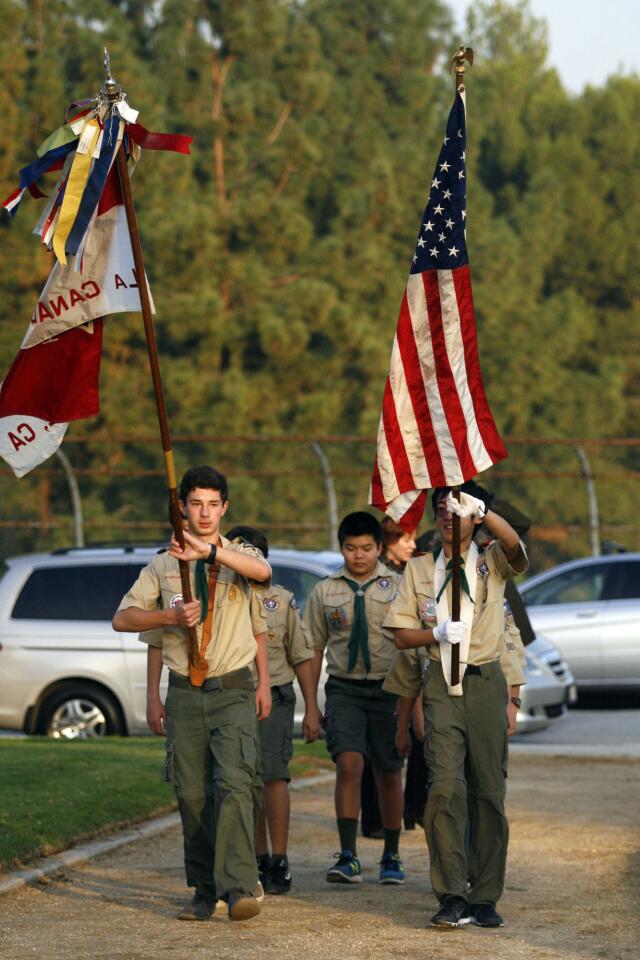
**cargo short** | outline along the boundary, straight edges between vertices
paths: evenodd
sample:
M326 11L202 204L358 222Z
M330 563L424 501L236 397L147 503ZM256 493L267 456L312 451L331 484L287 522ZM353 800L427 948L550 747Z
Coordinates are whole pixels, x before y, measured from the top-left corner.
M325 726L327 747L333 759L343 752L357 752L369 759L373 767L383 771L393 771L403 768L404 760L397 752L395 745L397 695L382 690L383 680L349 680L330 676L326 684Z
M272 701L272 709L268 718L258 723L262 773L262 779L265 783L283 780L287 782L291 779L288 766L293 754L293 739L294 711L296 699L292 683L271 687Z

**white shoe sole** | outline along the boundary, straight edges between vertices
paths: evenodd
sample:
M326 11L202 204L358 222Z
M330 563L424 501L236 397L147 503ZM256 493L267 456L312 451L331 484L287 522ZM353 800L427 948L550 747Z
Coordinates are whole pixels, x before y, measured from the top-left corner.
M432 920L430 923L430 927L438 929L456 929L456 928L475 923L474 919L470 917L468 918L464 918L454 923L452 922L444 922L436 923Z
M404 879L383 878L385 879L379 879L379 884L384 885L401 885L405 884L406 880Z

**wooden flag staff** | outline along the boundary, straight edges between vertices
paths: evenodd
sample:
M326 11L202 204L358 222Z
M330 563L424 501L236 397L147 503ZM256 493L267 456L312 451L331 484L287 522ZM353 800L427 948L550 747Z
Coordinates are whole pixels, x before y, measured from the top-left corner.
M451 617L452 621L459 621L461 614L461 576L460 527L460 517L454 513L452 517L452 575L451 584L452 590ZM452 62L455 72L455 91L464 91L465 59L471 66L473 62L473 50L461 46L459 51L453 58ZM458 644L453 644L451 652L451 686L457 686L460 681L460 650ZM456 485L453 489L453 495L459 502L460 498L460 487Z
M117 152L116 163L120 181L133 255L135 272L140 296L142 314L165 464L169 499L169 510L175 537L180 546L184 548L183 521L178 498L176 474L156 341L149 290L147 283L141 244L126 156L124 139ZM121 89L111 76L108 53L105 49L105 66L107 77L103 92L108 102L114 103L121 98ZM182 594L185 604L194 600L192 596L188 561L179 561ZM200 659L196 628L188 628L188 646L190 663L196 666L200 664Z

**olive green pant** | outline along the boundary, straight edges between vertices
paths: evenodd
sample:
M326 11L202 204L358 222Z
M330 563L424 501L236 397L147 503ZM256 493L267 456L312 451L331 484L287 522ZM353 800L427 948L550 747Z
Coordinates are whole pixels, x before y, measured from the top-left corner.
M431 883L436 897L440 900L447 896L462 896L471 903L497 902L503 891L508 840L508 825L504 808L507 766L507 718L508 688L498 661L480 665L481 674L464 674L462 696L449 696L439 661L430 661L425 680L425 757L429 772L429 787L425 819L425 830L430 856Z
M226 897L232 891L253 895L258 881L255 853L255 828L257 740L254 691L246 689L218 689L207 691L201 689L170 686L165 705L167 712L167 774L174 784L182 823L187 884L212 899Z

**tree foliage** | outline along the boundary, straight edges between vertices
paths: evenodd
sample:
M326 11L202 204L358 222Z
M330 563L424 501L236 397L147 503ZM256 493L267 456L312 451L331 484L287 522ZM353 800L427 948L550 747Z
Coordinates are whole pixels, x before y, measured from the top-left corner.
M61 121L67 102L94 94L101 81L102 47L109 46L113 70L148 127L194 135L193 157L145 154L133 181L147 267L158 310L157 331L172 431L186 435L374 435L393 334L409 259L453 88L446 67L458 39L445 0L163 0L0 0L4 29L0 44L1 103L0 178L7 195L43 137ZM492 410L503 434L551 439L635 436L640 404L637 239L640 80L613 76L605 86L572 97L547 63L546 29L524 3L497 2L474 5L464 41L474 47L476 62L468 77L469 242L482 366ZM117 523L155 521L160 536L165 512L158 444L104 443L105 438L136 434L154 437L157 430L140 317L121 314L106 326L100 418L71 426L66 450L80 475L86 517L105 526L94 539L123 538ZM178 446L178 468L210 460L230 471L235 519L264 523L279 541L325 544L323 490L317 464L305 443L228 441L220 450L197 440ZM585 494L579 479L553 479L553 473L578 471L574 453L560 457L556 449L513 447L513 458L486 479L547 523L585 524ZM0 287L2 368L9 368L50 263L29 234L36 207L26 200L18 217L0 233L5 265ZM7 519L44 522L69 515L66 490L55 459L18 483L5 468L1 480ZM332 446L342 510L364 505L374 444ZM629 521L631 486L602 479L599 488L615 522ZM638 454L627 452L595 463L607 473L638 468ZM33 546L35 533L5 530L3 554ZM69 541L70 524L44 532L47 545ZM317 533L285 533L288 523L318 523ZM576 544L560 546L571 553L587 549L582 534ZM532 465L550 476L522 476ZM131 527L128 538L143 536L143 527Z

